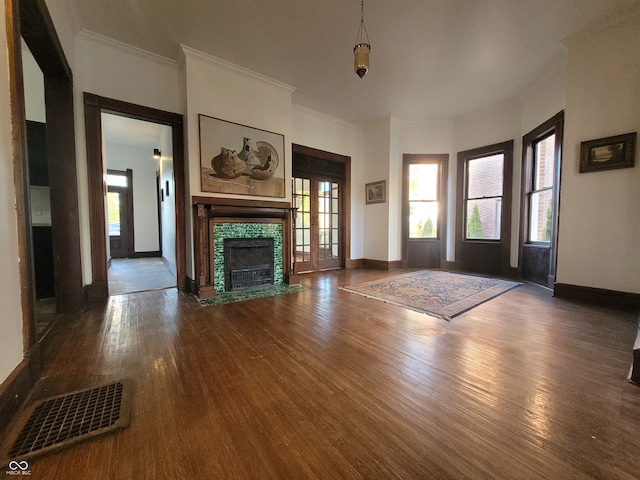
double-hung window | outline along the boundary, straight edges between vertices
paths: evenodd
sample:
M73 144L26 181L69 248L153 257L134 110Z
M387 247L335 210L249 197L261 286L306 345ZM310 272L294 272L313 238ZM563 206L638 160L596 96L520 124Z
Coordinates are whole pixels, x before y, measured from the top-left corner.
M504 153L467 159L466 167L465 212L466 216L465 229L465 240L501 240L501 226L503 199L504 165Z
M528 243L547 243L551 241L553 210L554 172L556 136L554 131L546 136L536 140L532 144L533 154L531 184L528 193L529 218Z

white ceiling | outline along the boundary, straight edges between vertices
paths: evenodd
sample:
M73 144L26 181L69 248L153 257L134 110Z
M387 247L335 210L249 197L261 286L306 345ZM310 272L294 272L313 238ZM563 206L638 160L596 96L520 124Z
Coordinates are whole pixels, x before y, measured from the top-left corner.
M551 64L564 54L562 40L634 0L364 0L365 23L372 46L369 72L360 80L353 70L353 49L360 21L360 2L355 0L238 0L68 0L74 9L78 27L178 61L182 44L296 87L293 97L294 103L331 116L362 125L390 115L405 119L434 119L451 118L477 111L516 97Z
M153 149L161 147L161 139L163 132L170 137L170 127L165 125L130 118L118 115L107 113L102 113L101 117L103 138L105 143L109 144L146 149L149 153L149 158L151 158L153 153Z

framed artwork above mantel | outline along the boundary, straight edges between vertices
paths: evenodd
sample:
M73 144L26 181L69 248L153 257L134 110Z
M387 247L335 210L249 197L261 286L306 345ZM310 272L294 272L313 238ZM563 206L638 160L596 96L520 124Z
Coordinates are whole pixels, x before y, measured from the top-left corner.
M267 197L285 198L285 158L284 135L200 114L199 119L201 171L201 191L205 192Z

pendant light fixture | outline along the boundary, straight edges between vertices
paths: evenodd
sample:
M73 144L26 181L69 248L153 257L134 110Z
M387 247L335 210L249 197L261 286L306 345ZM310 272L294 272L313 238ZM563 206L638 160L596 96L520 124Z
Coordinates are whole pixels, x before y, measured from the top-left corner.
M367 72L369 67L369 54L371 47L368 35L364 21L364 0L361 0L361 21L356 40L356 44L353 50L354 54L354 70L361 79Z

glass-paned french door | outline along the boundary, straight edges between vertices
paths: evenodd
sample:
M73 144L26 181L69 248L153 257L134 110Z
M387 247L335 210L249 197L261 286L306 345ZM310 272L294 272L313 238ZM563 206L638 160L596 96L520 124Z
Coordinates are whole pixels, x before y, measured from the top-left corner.
M297 209L295 228L294 272L302 272L337 268L341 267L341 204L340 197L342 188L340 181L309 175L304 177L295 177L293 183L293 204Z
M402 264L404 268L441 268L445 259L446 232L447 176L448 155L435 155L403 154L403 212L402 235Z
M129 168L127 171L108 170L107 181L107 228L109 237L110 249L110 256L114 258L125 258L134 252L133 210L132 197L132 172Z

